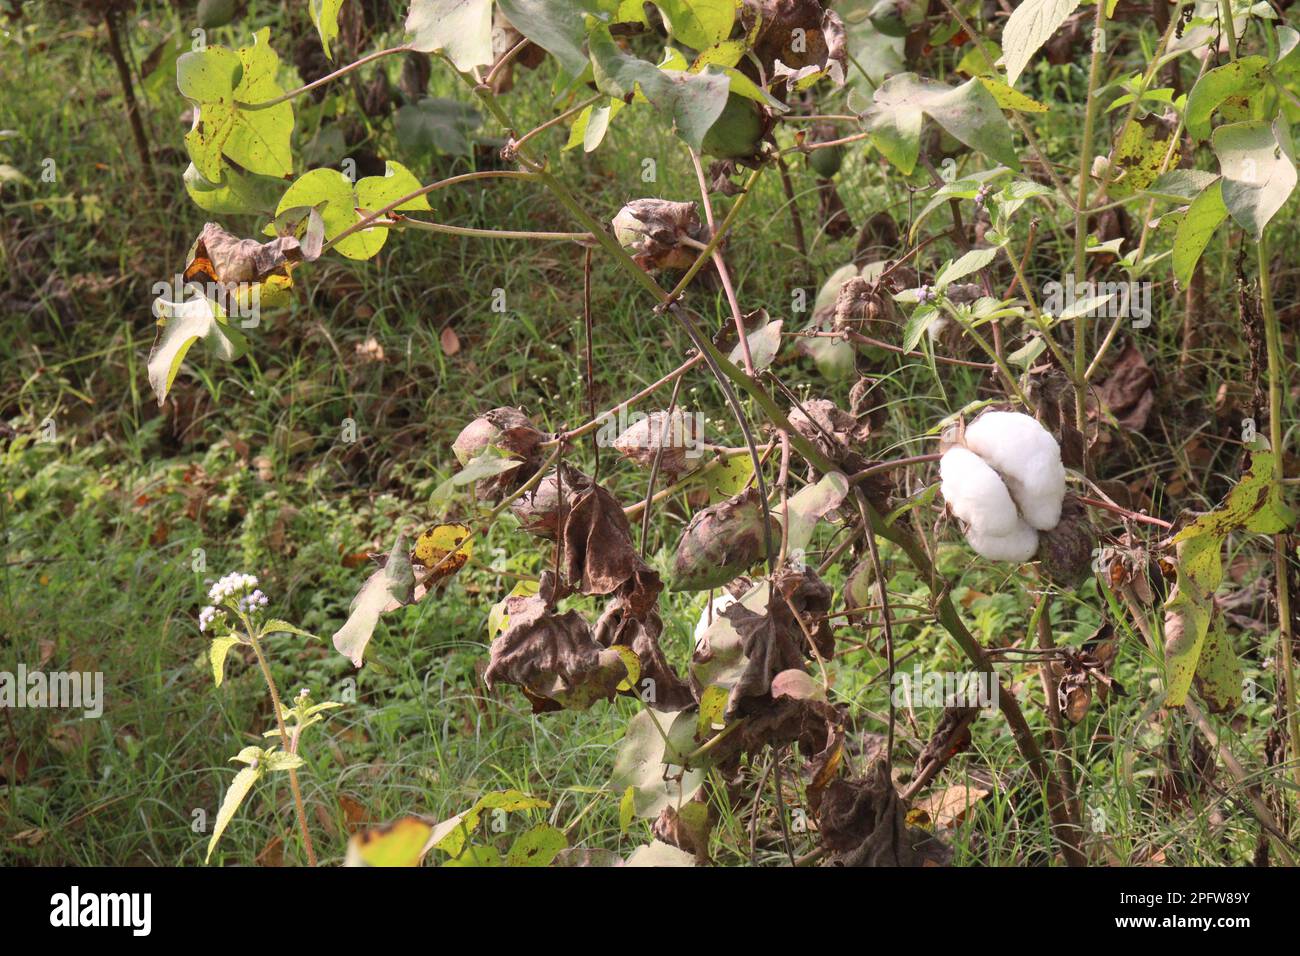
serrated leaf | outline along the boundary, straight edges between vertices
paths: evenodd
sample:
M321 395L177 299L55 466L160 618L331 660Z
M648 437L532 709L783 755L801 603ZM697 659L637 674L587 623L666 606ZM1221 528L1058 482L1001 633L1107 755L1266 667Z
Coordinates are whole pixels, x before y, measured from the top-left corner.
M216 816L213 833L209 842L205 859L205 863L209 861L217 843L250 790L265 771L260 765L243 767L231 782Z
M936 290L942 290L950 284L968 276L990 265L997 257L999 251L998 247L972 249L944 268L936 279L934 285Z
M230 650L234 646L239 643L239 637L233 634L213 639L209 649L209 657L216 687L221 687L224 677L224 664Z

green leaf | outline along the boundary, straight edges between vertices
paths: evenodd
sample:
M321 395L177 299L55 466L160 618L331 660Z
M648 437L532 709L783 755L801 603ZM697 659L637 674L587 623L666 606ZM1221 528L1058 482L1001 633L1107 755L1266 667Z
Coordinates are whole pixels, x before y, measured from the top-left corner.
M550 865L558 853L567 847L567 839L562 831L548 824L540 824L526 831L515 840L507 854L506 865L512 867L545 867Z
M361 666L364 653L382 613L411 601L415 580L404 535L399 535L389 555L386 565L372 574L352 603L348 620L333 636L332 640L336 649L351 660L356 668Z
M886 158L905 174L912 173L918 159L923 115L928 115L954 137L971 148L1015 170L1020 169L1010 128L995 99L978 78L972 78L960 86L951 88L937 81L919 77L912 72L892 76L876 89L872 104L863 117L873 142Z
M728 36L734 23L737 6L734 0L653 0L660 11L669 30L670 38L696 50L702 51L717 44Z
M593 152L603 140L612 121L626 104L621 99L611 98L603 105L594 105L586 107L578 116L570 129L570 135L564 149L568 150L582 145L585 152Z
M567 75L576 77L583 73L588 62L584 47L586 36L585 16L581 5L568 0L498 0L500 9L519 32L554 56Z
M428 823L418 817L407 816L382 826L358 832L350 838L346 853L344 867L417 867L426 852L426 847L433 829Z
M684 770L685 756L694 750L695 715L686 711L672 713L646 708L636 714L628 724L626 734L614 767L611 783L616 791L633 788L634 813L641 818L655 818L666 806L674 806L691 798L703 784L707 770L701 767ZM673 767L672 776L668 774L667 767Z
M217 215L253 213L271 216L285 187L281 179L242 172L230 166L223 165L217 183L209 182L191 162L182 176L187 193L199 208Z
M288 102L262 109L245 108L275 99L285 92L277 80L281 60L268 44L269 28L256 32L253 45L233 52L218 45L185 54L177 59L177 84L180 92L196 106L194 125L184 140L195 167L210 182L220 182L224 156L248 172L276 177L288 176L292 171L290 140L294 124L293 110Z
M1002 33L1001 42L1009 84L1014 86L1030 59L1056 31L1079 5L1080 0L1023 0L1013 11L1007 21Z
M621 100L639 91L654 108L672 117L675 132L697 152L701 149L705 134L721 114L729 93L729 80L727 75L709 72L696 74L683 71L665 71L649 62L623 52L614 41L607 27L599 25L589 35L589 45L597 89Z
M1218 174L1192 169L1175 169L1167 171L1150 184L1145 191L1150 196L1185 203L1193 200L1219 179Z
M936 279L934 284L935 290L942 290L952 283L957 281L990 265L997 257L999 251L998 247L972 249L944 268Z
M386 176L363 177L355 186L342 172L331 169L312 170L300 177L283 195L276 209L276 216L295 207L314 207L319 210L324 226L326 239L331 240L361 220L358 208L376 212L393 202L419 189L421 184L401 163L388 161ZM383 226L370 226L346 237L333 246L340 254L353 259L368 259L377 254L385 244L389 229ZM426 196L420 196L397 207L401 211L430 209Z
M215 822L213 833L208 845L205 862L209 861L218 841L246 796L265 771L261 766L245 766L237 773L228 790L219 809Z
M1268 61L1261 55L1244 57L1207 71L1196 83L1188 96L1185 109L1185 122L1188 133L1197 141L1204 140L1210 135L1212 114L1227 98L1235 96L1251 96L1259 92L1265 83L1264 74Z
M1177 229L1172 254L1174 274L1180 284L1185 287L1190 283L1195 266L1214 233L1228 215L1222 192L1223 184L1221 179L1217 179L1192 202Z
M270 619L263 625L262 632L264 636L276 633L288 633L314 640L318 639L317 636L290 623L279 619Z
M787 550L793 552L805 548L811 540L815 526L820 519L840 505L848 493L849 487L847 478L839 472L830 472L813 485L807 485L788 499L788 526L786 538Z
M934 305L927 302L916 307L905 323L902 347L909 352L914 351L931 324L940 317L939 309Z
M441 52L461 71L468 72L479 66L487 66L493 62L492 36L492 0L412 0L405 26L411 49L425 53Z
M300 768L306 762L298 755L282 750L264 751L264 758L261 762L267 771L286 771Z
M224 662L231 648L240 642L238 636L233 634L222 637L214 638L211 643L209 651L209 657L213 672L215 686L220 688L224 677Z
M398 141L404 153L423 154L434 153L458 156L472 155L473 146L468 134L479 128L482 123L482 115L469 105L453 99L426 97L413 104L407 104L399 108L394 117L394 126Z
M333 59L330 47L332 41L336 39L339 32L338 15L344 0L309 0L309 14L321 39L323 49L328 59Z
M1222 544L1232 532L1243 531L1271 534L1286 530L1295 525L1296 515L1283 499L1281 486L1272 479L1274 456L1272 451L1258 450L1253 453L1250 468L1229 494L1222 507L1199 516L1172 539L1176 549L1176 582L1165 604L1165 650L1167 705L1182 706L1198 667L1215 610L1214 595L1222 579Z
M1210 140L1219 159L1222 173L1222 199L1230 215L1254 240L1259 242L1268 223L1285 204L1297 184L1297 173L1291 138L1281 117L1272 124L1261 121L1244 122L1218 127Z
M191 346L202 339L214 355L223 361L232 361L242 353L244 346L243 336L221 319L219 306L200 295L182 303L175 303L159 298L154 302L154 310L162 324L147 362L148 379L161 407Z
M1240 659L1234 651L1225 629L1221 612L1215 606L1207 634L1201 650L1194 677L1196 688L1212 712L1223 713L1232 711L1241 706L1244 674Z

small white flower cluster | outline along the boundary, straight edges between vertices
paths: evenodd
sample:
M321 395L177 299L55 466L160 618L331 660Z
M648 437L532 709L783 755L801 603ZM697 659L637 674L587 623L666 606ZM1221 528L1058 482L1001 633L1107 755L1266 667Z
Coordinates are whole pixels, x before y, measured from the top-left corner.
M212 586L209 592L209 598L215 606L222 603L228 598L239 595L257 587L258 581L256 576L239 572L231 572L220 579Z
M210 626L224 618L225 611L221 606L234 598L236 608L240 613L249 614L259 611L268 604L268 598L258 587L258 578L254 575L238 572L231 572L217 581L209 590L209 598L213 603L201 609L199 617L200 632L206 631Z
M255 590L250 593L238 599L238 608L240 612L248 614L256 612L265 607L268 603L268 597L260 590Z
M213 623L219 619L224 619L225 611L213 606L206 606L201 609L199 616L199 628L201 632L205 632Z
M992 560L1027 561L1037 552L1039 531L1049 531L1059 524L1065 488L1065 472L1056 438L1031 416L1012 412L986 412L965 429L964 446L950 448L940 461L941 491L952 512L965 524L967 540L976 552Z

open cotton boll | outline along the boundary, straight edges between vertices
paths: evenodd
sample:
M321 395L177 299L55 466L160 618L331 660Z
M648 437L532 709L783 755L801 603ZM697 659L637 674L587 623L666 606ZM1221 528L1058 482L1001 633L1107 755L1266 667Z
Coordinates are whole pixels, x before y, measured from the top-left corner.
M1038 530L1050 530L1059 523L1065 488L1065 473L1057 440L1032 416L1014 412L986 412L965 428L965 445L1000 474L1026 522Z
M995 535L980 531L973 526L968 530L967 539L973 549L982 556L991 560L1023 562L1033 558L1038 548L1039 541L1038 532L1022 519L1017 519L1017 526L1004 535Z
M940 460L941 492L951 511L971 529L995 537L1013 533L1022 522L1007 487L997 473L977 455L963 447L958 446L948 450Z
M721 616L723 611L735 603L737 599L729 592L725 591L713 599L711 605L712 610L710 613L710 606L706 606L702 612L694 632L694 637L697 647L706 630Z

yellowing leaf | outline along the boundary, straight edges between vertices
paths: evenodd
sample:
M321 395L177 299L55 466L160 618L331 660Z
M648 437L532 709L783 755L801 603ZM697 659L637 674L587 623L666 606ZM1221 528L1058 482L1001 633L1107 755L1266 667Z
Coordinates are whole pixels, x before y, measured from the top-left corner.
M470 528L465 524L439 524L421 534L416 542L412 558L413 562L435 571L426 584L430 585L458 572L472 558L473 546Z
M345 866L394 867L414 867L419 865L427 842L433 830L430 824L414 816L407 816L385 825L356 833L350 838L345 861Z

